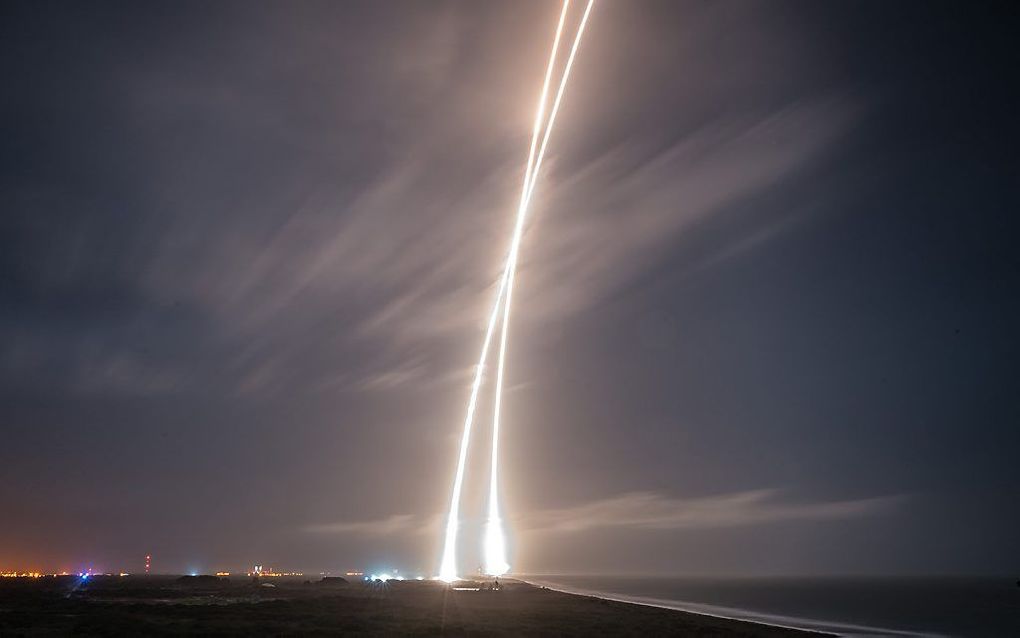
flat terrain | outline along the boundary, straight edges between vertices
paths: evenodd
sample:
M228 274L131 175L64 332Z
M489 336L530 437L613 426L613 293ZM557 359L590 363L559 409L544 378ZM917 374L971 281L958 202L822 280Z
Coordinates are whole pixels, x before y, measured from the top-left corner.
M241 577L224 580L151 576L99 577L83 582L75 577L28 579L0 579L0 636L91 635L319 635L578 636L796 636L801 632L556 592L518 582L507 582L501 591L462 591L431 581L321 583L299 579L272 578L270 588Z

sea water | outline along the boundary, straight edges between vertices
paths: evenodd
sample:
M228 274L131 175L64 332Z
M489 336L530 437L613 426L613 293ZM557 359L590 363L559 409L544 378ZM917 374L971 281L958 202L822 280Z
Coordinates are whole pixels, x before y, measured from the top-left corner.
M565 591L790 627L830 632L846 636L900 635L998 637L1020 636L1020 587L1014 578L965 577L943 578L695 578L544 575L523 577L530 582Z

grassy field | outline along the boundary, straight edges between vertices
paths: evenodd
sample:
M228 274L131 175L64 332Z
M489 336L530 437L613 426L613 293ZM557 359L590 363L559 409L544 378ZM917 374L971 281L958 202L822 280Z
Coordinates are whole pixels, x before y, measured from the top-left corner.
M100 577L82 583L78 578L6 579L0 582L0 636L91 635L300 635L521 636L794 636L799 632L557 592L511 581L500 591L459 591L437 582L408 581L381 583L360 582L325 584L299 579L271 579L272 588L241 578L215 580L152 576Z

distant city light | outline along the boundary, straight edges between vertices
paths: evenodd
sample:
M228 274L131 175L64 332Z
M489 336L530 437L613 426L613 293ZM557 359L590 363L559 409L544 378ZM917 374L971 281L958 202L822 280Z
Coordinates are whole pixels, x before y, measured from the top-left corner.
M258 565L254 565L253 570L247 573L248 576L257 577L276 577L299 576L304 576L304 572L277 572L271 567L265 567L259 563Z
M13 570L9 571L0 571L0 578L34 578L53 577L66 576L70 575L66 571L50 573L44 573L37 571L30 571L20 572ZM79 573L79 577L84 573Z

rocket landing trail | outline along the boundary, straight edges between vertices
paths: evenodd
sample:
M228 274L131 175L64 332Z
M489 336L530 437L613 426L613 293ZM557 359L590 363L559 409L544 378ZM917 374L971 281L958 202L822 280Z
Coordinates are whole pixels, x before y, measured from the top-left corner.
M498 290L489 319L470 394L445 532L443 551L438 578L449 582L457 579L456 547L459 524L459 506L472 424L483 372L496 324L502 308L502 321L495 391L488 514L484 542L485 570L487 574L499 576L509 571L498 497L498 446L503 382L513 284L524 223L536 182L569 76L594 0L588 0L579 24L563 71L552 107L546 120L546 102L570 1L564 0L537 108L531 143L513 235ZM541 133L542 143L537 145Z

